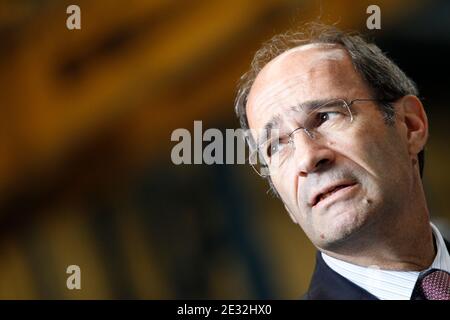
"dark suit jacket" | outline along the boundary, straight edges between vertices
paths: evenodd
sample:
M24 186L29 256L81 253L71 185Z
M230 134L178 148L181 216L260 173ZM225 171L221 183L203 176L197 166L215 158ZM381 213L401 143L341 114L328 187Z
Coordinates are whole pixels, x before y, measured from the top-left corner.
M302 299L311 300L377 300L377 298L364 289L356 285L330 268L325 262L319 252L316 253L316 266L311 281L310 286L307 292ZM450 243L445 240L448 252L450 252Z

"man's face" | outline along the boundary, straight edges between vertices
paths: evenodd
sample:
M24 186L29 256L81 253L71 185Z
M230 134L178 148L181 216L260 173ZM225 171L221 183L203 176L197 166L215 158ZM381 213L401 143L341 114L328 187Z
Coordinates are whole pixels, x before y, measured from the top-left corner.
M399 124L387 125L379 108L374 102L355 102L350 108L354 117L351 123L331 137L319 141L309 138L302 129L293 136L294 149L292 158L271 175L272 182L293 219L299 223L312 242L319 248L327 249L348 239L354 234L371 225L378 225L401 209L404 192L411 189L412 181L412 168L407 146L407 140ZM307 45L286 52L273 60L260 72L253 85L248 98L247 113L250 129L261 129L272 119L276 118L278 123L277 128L282 132L291 132L302 125L303 116L292 111L292 106L298 106L314 100L343 99L348 102L354 99L372 98L366 86L354 68L346 51L337 46ZM262 137L255 136L256 141Z

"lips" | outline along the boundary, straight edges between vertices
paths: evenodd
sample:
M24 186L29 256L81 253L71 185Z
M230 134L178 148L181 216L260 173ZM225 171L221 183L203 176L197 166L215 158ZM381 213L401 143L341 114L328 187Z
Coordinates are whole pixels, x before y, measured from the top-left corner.
M354 181L350 183L344 183L334 184L327 187L323 189L319 192L315 194L310 202L312 207L316 206L319 202L325 199L334 193L344 188L355 185Z

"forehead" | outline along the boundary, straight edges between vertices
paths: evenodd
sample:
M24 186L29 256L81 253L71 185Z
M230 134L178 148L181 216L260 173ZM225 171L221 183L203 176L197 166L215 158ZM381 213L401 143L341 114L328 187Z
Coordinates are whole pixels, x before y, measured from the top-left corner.
M287 72L290 74L296 74L298 69L302 64L304 68L308 66L312 67L318 63L322 63L325 61L341 61L346 58L346 50L340 46L335 44L326 44L314 43L293 48L281 54L268 63L261 71L259 75L260 81L267 75L273 76L277 75L280 71L284 73Z
M301 103L312 100L321 100L329 98L341 98L358 94L364 94L365 87L360 77L354 68L347 51L337 44L310 44L289 50L275 58L264 67L258 75L250 91L247 106L247 112L250 128L262 128L267 119L292 107Z

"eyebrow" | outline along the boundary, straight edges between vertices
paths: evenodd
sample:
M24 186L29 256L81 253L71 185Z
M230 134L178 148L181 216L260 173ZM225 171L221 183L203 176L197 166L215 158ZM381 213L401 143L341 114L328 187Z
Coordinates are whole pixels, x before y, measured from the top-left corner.
M306 101L290 107L289 110L298 112L300 110L308 114L315 109L330 101L340 99L344 99L339 97L340 98L319 99ZM275 114L264 126L265 138L259 138L258 145L263 143L268 140L269 132L271 130L274 128L279 128L281 121L281 117L279 114Z
M300 110L306 113L307 114L321 106L331 101L342 99L345 100L345 99L339 97L339 98L320 99L314 100L310 100L291 107L290 106L290 110L294 111L298 111Z

